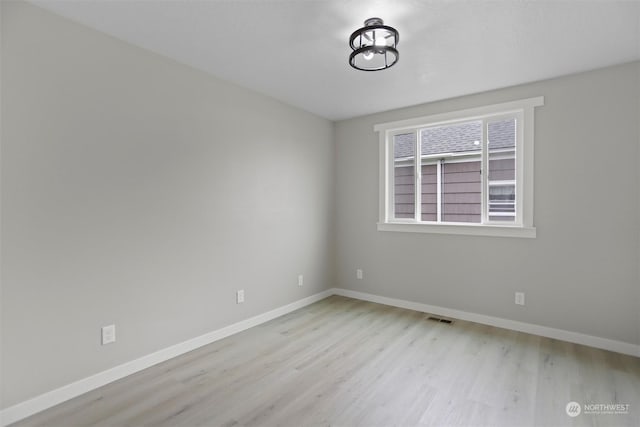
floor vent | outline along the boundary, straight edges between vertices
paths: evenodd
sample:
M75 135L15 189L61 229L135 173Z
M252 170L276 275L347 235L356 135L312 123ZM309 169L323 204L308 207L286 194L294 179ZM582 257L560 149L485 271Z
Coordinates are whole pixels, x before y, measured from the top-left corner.
M428 320L436 322L444 323L449 324L453 324L453 320L449 319L441 318L433 316L429 316L428 319Z

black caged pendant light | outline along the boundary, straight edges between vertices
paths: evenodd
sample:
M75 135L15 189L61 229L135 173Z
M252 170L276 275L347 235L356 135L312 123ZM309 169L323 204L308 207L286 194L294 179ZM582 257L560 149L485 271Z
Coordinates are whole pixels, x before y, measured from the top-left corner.
M386 69L394 65L399 60L399 54L397 48L399 40L399 35L396 29L385 25L382 19L373 17L366 20L363 27L357 30L351 34L349 42L353 51L349 57L349 62L351 66L359 70L368 71L376 71Z

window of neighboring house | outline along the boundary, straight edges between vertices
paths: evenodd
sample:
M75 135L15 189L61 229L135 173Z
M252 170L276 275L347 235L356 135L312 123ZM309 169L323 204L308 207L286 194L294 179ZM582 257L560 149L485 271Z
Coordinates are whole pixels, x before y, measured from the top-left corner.
M543 97L398 122L376 125L375 130L380 132L381 180L380 221L377 229L383 231L407 231L535 237L533 222L533 111L536 106L543 105Z

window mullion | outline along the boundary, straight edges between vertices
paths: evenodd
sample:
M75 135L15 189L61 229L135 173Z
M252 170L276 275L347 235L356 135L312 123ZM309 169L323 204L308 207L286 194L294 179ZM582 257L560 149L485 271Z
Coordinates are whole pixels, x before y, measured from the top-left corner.
M391 135L385 145L385 150L384 154L386 162L386 168L385 172L387 189L385 192L387 195L386 214L386 218L392 219L395 218L395 172L394 145L393 138Z
M420 130L416 128L416 132L415 155L415 165L414 169L415 181L415 215L414 217L416 221L421 221L421 215L422 183L422 168L421 151L420 134Z
M516 224L521 225L526 225L530 226L533 224L525 224L524 221L524 203L524 198L523 196L525 185L529 185L526 193L531 195L531 201L533 198L533 190L532 181L525 181L524 166L524 158L530 161L529 171L533 171L533 138L530 138L530 143L526 148L522 145L524 136L523 129L525 122L523 119L523 113L519 113L516 117L516 131L515 164L516 172L515 176L516 182L516 198L515 202ZM533 123L532 111L527 112L530 116L525 123L529 124ZM524 149L529 149L530 153L525 156ZM532 211L525 217L532 218L533 214Z
M481 137L482 135L481 152L481 168L480 172L481 176L481 223L484 224L488 222L488 173L489 169L488 152L488 121L483 118L482 123Z
M442 206L441 208L442 200L442 159L439 159L436 165L436 206L437 216L436 221L441 223L442 219Z

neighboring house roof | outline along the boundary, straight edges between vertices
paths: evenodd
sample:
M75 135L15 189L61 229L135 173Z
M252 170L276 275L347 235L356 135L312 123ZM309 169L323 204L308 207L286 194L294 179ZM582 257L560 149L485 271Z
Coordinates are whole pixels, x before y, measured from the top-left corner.
M426 128L421 131L421 150L423 155L446 153L479 152L481 147L474 142L481 141L482 121L473 121L459 124ZM489 122L489 134L490 148L507 148L515 146L515 123L513 119ZM414 149L415 133L409 133L395 136L394 153L394 158L400 158L413 156Z

